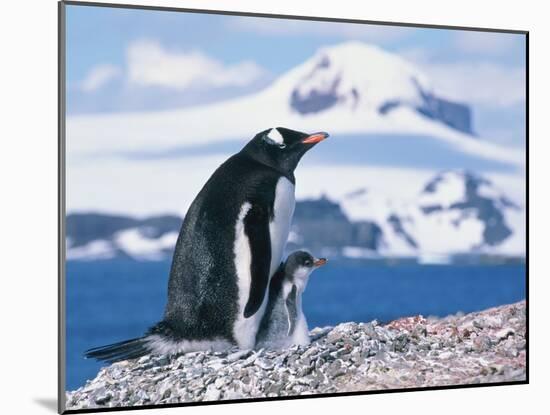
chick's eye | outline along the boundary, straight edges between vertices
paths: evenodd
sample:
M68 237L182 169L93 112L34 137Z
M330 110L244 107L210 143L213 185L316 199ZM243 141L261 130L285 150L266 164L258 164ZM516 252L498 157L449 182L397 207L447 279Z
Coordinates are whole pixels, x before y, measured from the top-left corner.
M305 263L306 266L310 266L311 265L311 261L310 260L306 260Z
M279 144L279 148L282 149L286 148L286 144L282 143L283 144Z

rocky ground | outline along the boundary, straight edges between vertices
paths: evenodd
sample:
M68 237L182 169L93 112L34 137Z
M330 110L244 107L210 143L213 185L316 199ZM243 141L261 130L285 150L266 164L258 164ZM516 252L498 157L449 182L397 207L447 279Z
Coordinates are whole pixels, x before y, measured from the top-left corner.
M177 403L216 400L282 396L446 385L471 384L526 380L526 310L525 301L471 314L450 316L442 319L417 317L403 318L382 326L375 321L368 323L344 323L335 327L314 329L311 333L312 343L306 347L292 347L283 351L257 350L233 350L223 353L197 352L171 357L143 357L137 360L120 362L101 369L96 378L77 390L67 393L67 409L75 409Z

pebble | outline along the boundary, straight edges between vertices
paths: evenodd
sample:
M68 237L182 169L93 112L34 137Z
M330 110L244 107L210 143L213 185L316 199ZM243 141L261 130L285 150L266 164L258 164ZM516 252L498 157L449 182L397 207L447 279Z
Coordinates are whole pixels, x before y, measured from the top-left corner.
M495 333L497 338L502 340L503 339L507 338L510 335L514 334L514 329L513 329L509 327L506 327L500 330Z
M439 354L439 359L442 360L446 360L452 358L455 354L453 352L449 351L446 351Z
M304 347L294 346L282 351L232 349L226 352L195 352L177 356L145 357L114 364L100 370L97 377L75 391L67 392L67 409L86 409L167 403L227 400L255 397L267 397L429 386L446 384L516 381L525 379L525 301L476 313L439 318L408 317L383 326L376 321L368 323L343 323L333 327L314 328L311 332L311 345Z
M274 368L274 364L268 360L266 359L260 358L262 359L256 359L254 363L257 366L264 370L270 370Z
M204 394L203 395L203 399L201 400L208 401L212 401L219 400L221 396L221 390L217 389L215 385L211 384L207 388Z
M240 360L246 357L251 354L251 350L240 350L242 351L237 351L228 355L227 357L227 361L230 363Z
M94 402L98 405L102 406L108 402L112 397L111 393L107 392L104 388L100 388L94 395Z

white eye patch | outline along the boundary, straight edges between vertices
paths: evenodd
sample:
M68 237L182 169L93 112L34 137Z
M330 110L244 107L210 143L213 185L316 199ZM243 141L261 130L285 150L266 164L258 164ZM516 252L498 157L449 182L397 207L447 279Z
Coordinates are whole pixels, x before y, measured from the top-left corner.
M280 133L276 128L272 128L267 134L266 137L267 141L280 146L284 146L285 145L284 140L281 134Z

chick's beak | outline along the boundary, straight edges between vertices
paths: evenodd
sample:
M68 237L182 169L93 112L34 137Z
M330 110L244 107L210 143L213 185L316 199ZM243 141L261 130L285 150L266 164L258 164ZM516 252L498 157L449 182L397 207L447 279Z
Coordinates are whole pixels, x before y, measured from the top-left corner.
M328 262L326 258L318 258L320 259L316 259L313 263L315 267L319 267L324 265Z
M313 134L312 134L302 140L302 143L307 144L315 144L319 142L324 140L329 137L329 134L325 132L318 132Z

